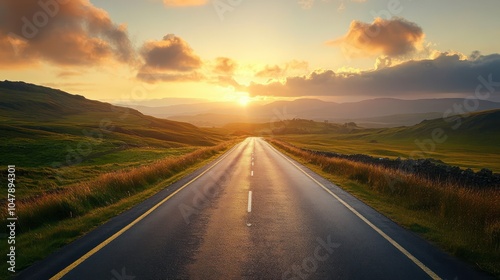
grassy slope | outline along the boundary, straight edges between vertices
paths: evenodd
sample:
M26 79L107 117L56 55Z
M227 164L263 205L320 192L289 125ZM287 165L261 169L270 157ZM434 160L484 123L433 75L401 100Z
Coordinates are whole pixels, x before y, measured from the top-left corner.
M16 164L16 195L23 232L18 235L19 246L24 253L19 258L18 269L40 258L106 220L146 198L177 179L209 161L235 143L225 130L201 129L190 124L153 118L142 114L135 110L111 105L52 89L23 83L0 82L0 136L1 166ZM7 192L0 194L0 205L5 205ZM5 171L1 171L0 180L6 182ZM89 187L96 188L89 194L84 191ZM0 216L5 217L5 207L1 208ZM124 190L121 194L116 193L116 188ZM2 241L2 253L7 243ZM120 180L128 177L126 184ZM0 268L6 270L5 262ZM35 205L44 205L36 209ZM39 220L43 224L32 222ZM43 217L37 217L41 212Z
M175 147L190 145L213 145L218 136L209 131L201 129L189 124L159 119L144 115L135 110L96 101L88 100L80 96L72 95L59 91L26 84L8 84L0 83L0 123L2 130L8 132L1 136L10 138L15 137L29 138L39 133L48 138L52 136L59 137L60 134L82 138L87 138L88 134L97 139L99 129L103 133L111 132L106 139L113 140L114 144L146 145L151 144Z
M80 96L68 94L60 91L28 84L20 83L0 82L0 150L2 154L1 165L13 164L17 166L19 176L23 178L23 188L18 189L21 195L37 195L39 191L49 191L55 187L61 187L78 181L82 178L91 178L103 173L150 163L164 157L181 155L192 151L200 146L210 146L229 138L224 132L198 128L190 124L158 119L144 115L135 110L86 99Z

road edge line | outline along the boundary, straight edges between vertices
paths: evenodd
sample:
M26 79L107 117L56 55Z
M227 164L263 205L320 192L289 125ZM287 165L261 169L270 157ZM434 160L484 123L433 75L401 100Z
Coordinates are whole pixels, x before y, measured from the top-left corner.
M330 190L301 168L273 146L267 142L266 142L270 147L303 173L313 181L336 199L359 218L374 230L408 258L433 279L437 280L441 278L435 273L420 261L403 247L384 232L379 228L372 223L355 209L337 195Z
M221 157L211 166L191 180L183 185L175 191L159 202L129 224L99 244L82 256L59 272L55 275L48 279L50 280L59 280L72 270L103 248L146 217L168 200L205 174L221 162L225 158L236 149L238 145L244 142L240 142L228 151Z

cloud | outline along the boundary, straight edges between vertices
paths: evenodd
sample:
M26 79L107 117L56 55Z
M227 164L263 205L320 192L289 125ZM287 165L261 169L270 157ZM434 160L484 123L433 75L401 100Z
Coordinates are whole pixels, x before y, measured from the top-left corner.
M177 82L198 81L202 81L205 77L200 73L195 71L186 73L172 72L150 71L146 68L142 68L137 74L136 78L144 82L150 83L165 82Z
M308 62L306 61L296 60L292 60L282 65L284 66L274 65L267 65L262 69L257 71L255 74L256 77L261 77L278 78L283 76L290 72L295 71L299 71L299 72L303 71L308 70L309 66Z
M387 56L378 56L375 63L375 70L379 70L384 68L389 67L392 65L392 61L391 57Z
M181 38L172 34L168 34L159 41L149 41L145 43L140 50L140 54L144 61L144 63L137 75L138 79L151 83L161 81L171 82L172 81L181 81L200 80L203 76L195 71L201 68L202 64L201 60L194 52L187 42Z
M213 66L213 70L207 78L207 82L221 86L226 87L231 87L235 90L241 91L246 88L235 80L234 75L239 65L233 59L225 57L217 57L215 60L215 65Z
M380 18L376 18L371 24L358 21L352 21L347 34L342 37L327 42L327 45L340 46L346 55L353 57L366 57L382 55L393 57L403 56L409 54L422 47L425 35L420 27L416 24L408 21L402 18L393 18L389 20Z
M299 60L295 60L295 59L288 62L287 61L286 67L287 69L300 70L306 70L309 68L309 64L307 61Z
M395 66L382 68L382 69L357 73L336 73L331 70L323 70L315 71L306 76L289 77L283 82L274 82L267 84L252 83L248 89L252 96L281 96L285 97L302 96L340 96L409 97L418 97L424 94L448 94L456 96L458 94L473 94L479 83L478 77L482 75L487 81L490 76L494 82L500 81L500 54L495 54L484 56L475 54L474 59L463 60L459 55L450 55L445 53L438 57L419 61L408 61Z
M314 4L314 0L298 0L298 4L304 9L308 9L312 8L313 4Z
M186 71L190 71L199 68L202 64L201 59L197 56L189 45L183 39L172 34L168 34L160 41L149 41L144 44L140 52L145 62L145 66L148 67L163 70Z
M266 65L263 70L258 71L255 75L257 77L279 77L283 75L285 70L286 69L284 69L277 65L269 66L271 65Z
M81 74L85 74L83 72L73 71L62 71L57 74L58 79L59 78L60 78L64 79L73 77L83 75Z
M234 77L226 75L226 76L221 75L214 78L212 78L210 82L214 84L216 84L220 86L225 86L223 87L229 86L233 88L234 90L238 91L242 91L246 90L246 86L242 85L235 80Z
M30 54L23 51L26 47L26 43L24 40L18 39L14 36L9 36L0 32L0 69L5 67L10 69L15 68L23 68L35 64L35 62L33 58L33 54Z
M445 56L456 56L461 60L465 60L469 59L471 60L475 60L481 57L480 53L477 51L471 52L473 53L469 56L468 56L460 52L454 51L446 51L444 52L436 50L430 49L425 51L423 55L427 55L429 59L433 60L434 59Z
M164 5L167 6L177 7L196 6L201 6L206 4L210 1L206 0L163 0Z
M94 6L87 0L74 0L70 1L54 0L41 1L37 0L27 0L25 1L1 1L0 10L9 11L1 15L0 26L0 57L2 61L1 67L18 67L32 65L42 61L61 66L85 66L94 65L111 60L129 64L135 60L135 54L127 33L126 25L118 25L112 22L107 12Z
M237 90L242 90L246 88L238 83L233 76L238 68L237 61L227 57L218 57L213 61L202 61L195 53L188 43L181 38L171 34L169 34L159 41L150 41L145 43L141 49L140 53L144 63L138 72L136 78L147 83L170 82L202 82L219 85L225 87L229 86Z
M229 58L225 57L217 57L215 62L214 71L218 73L227 74L231 74L235 71L237 67L237 63L233 60Z

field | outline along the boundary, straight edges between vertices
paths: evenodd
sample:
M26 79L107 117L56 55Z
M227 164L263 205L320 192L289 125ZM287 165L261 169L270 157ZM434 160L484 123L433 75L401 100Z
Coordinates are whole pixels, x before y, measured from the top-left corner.
M406 127L369 129L360 127L353 123L340 124L316 122L300 119L288 120L272 123L248 124L249 123L227 125L226 129L239 130L241 134L268 136L272 136L303 148L321 151L335 152L345 154L365 154L377 157L422 159L420 158L432 158L450 165L458 166L464 169L470 168L476 171L486 168L500 174L500 163L498 159L500 154L500 129L500 110L473 113L466 116L455 116L448 119L439 119L424 121L416 126Z
M190 124L159 119L144 115L135 110L95 101L56 90L23 83L0 82L0 150L2 154L1 165L6 167L0 174L1 182L7 182L7 165L15 165L16 209L18 224L16 231L16 244L22 252L17 258L16 269L20 269L43 257L159 191L223 153L239 141L226 130L216 129L201 129ZM0 216L4 221L7 216L7 191L0 193ZM2 251L7 251L7 242L2 242ZM6 270L6 261L0 267Z
M463 169L470 168L476 171L486 168L496 172L500 172L500 151L498 145L491 139L498 139L496 129L489 133L489 138L482 136L477 137L472 133L463 136L452 132L446 142L430 144L426 142L425 150L415 144L415 139L425 139L425 133L411 134L415 127L410 128L372 129L355 128L349 132L333 129L329 132L274 135L268 138L273 145L349 192L399 224L433 242L445 250L498 277L500 276L500 213L500 190L486 187L481 189L451 183L435 182L431 180L401 171L342 159L330 158L305 151L300 148L346 154L365 154L377 157L404 158L420 155L413 158L431 158L441 160L447 164L456 165Z
M221 140L218 145L205 147L195 146L174 147L170 148L158 146L130 147L126 149L116 149L104 140L95 153L83 159L81 163L57 168L46 166L44 160L26 159L31 165L26 168L21 157L11 160L16 166L16 183L17 213L20 228L17 232L17 242L24 253L18 257L17 267L21 268L48 255L52 251L82 235L123 211L131 207L205 164L235 144L237 140ZM61 142L48 140L43 147L40 141L35 141L36 145L25 145L26 149L44 149L49 150ZM2 202L6 201L6 192L1 194ZM77 145L78 142L67 141L67 145ZM5 219L6 212L2 211L1 218ZM4 242L1 247L8 243Z
M165 157L149 164L103 173L91 179L83 179L78 183L73 184L60 188L56 191L38 192L37 197L33 196L29 199L23 199L17 203L17 212L20 227L17 238L17 243L24 253L18 257L17 268L22 268L37 260L46 256L52 251L86 233L118 214L142 201L198 168L206 164L235 144L237 140L222 143L213 147L199 148L192 152L181 155Z
M426 143L424 151L411 139L393 139L382 137L376 135L363 139L361 135L353 134L348 135L340 134L333 134L329 135L321 134L312 134L308 135L281 135L276 138L278 138L292 144L305 148L313 150L335 152L345 154L366 154L376 157L399 158L408 158L413 156L418 159L423 154L425 158L431 158L440 160L448 164L460 167L464 169L470 168L476 171L487 168L495 172L500 173L500 161L498 160L500 153L500 146L496 145L477 145L470 141L461 140L457 141L450 140L442 144L434 143L436 149L430 150L433 147Z

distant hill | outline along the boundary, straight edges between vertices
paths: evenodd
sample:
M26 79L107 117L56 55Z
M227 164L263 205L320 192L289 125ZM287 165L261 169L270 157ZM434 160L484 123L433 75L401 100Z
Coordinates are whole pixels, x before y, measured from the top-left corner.
M177 121L190 123L200 127L223 127L228 124L228 121L236 123L247 123L255 119L250 116L246 115L237 115L221 114L208 113L204 114L200 114L192 116L190 115L181 115L168 117L168 119Z
M241 107L237 107L234 103L230 102L202 102L204 103L184 104L180 104L168 106L162 106L154 107L138 105L132 105L126 106L138 110L145 114L161 118L174 119L173 116L189 116L209 114L218 114L235 115L239 115L238 108L241 112Z
M404 141L412 144L416 140L432 139L436 130L438 130L447 137L447 141L457 144L464 143L468 145L483 145L497 148L500 141L500 109L495 109L471 113L467 115L455 115L445 119L441 117L429 120L425 120L416 125L405 127L405 126L390 128L363 128L352 122L341 124L326 122L327 121L319 122L311 120L299 119L260 123L233 123L225 125L224 128L243 134L256 135L330 134L346 139L365 140L368 142L389 140Z
M209 100L197 98L161 98L159 99L154 99L134 100L133 106L138 106L161 107L162 107L178 105L187 104L193 104L209 102ZM127 104L121 104L117 103L116 105L123 106L127 106ZM106 100L106 102L113 103L115 103L114 102L110 100ZM116 101L119 102L124 102L122 101Z
M224 128L233 131L235 131L241 134L254 135L260 135L264 136L269 135L302 134L307 134L350 133L354 131L363 130L354 123L339 124L326 122L317 122L312 120L298 119L289 120L264 123L233 123L225 125Z
M278 101L267 104L250 104L246 107L242 107L230 102L210 102L160 107L132 106L142 112L153 116L175 120L180 120L203 126L222 126L231 122L239 121L243 118L255 123L271 122L296 118L344 123L349 122L355 122L366 127L383 127L408 126L417 124L423 120L442 117L444 112L462 104L464 100L459 98L437 99L405 100L390 98L380 98L355 102L343 103L327 102L315 99L300 99L292 101ZM479 105L476 111L500 109L500 103L484 100L479 100Z
M89 154L100 154L119 149L125 149L129 147L180 147L213 145L226 136L221 134L197 127L191 124L155 118L143 114L136 110L87 99L82 96L71 94L58 90L26 83L5 81L0 83L0 129L2 133L0 137L0 149L8 155L1 160L11 160L20 164L33 165L45 161L49 162L62 159L69 154L68 150L92 143Z
M410 126L417 124L424 120L437 119L443 117L443 113L437 112L430 112L426 113L404 114L391 115L376 117L353 119L348 120L354 122L358 124L359 126L367 128L376 128Z
M467 115L453 116L445 119L441 118L430 120L425 120L418 124L410 127L396 128L386 129L378 132L378 137L383 137L397 139L407 138L408 139L423 139L427 138L432 139L433 132L437 130L444 132L449 141L458 142L465 142L474 143L477 145L497 146L500 141L500 109L495 110L491 110L476 112Z

